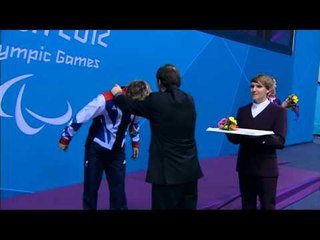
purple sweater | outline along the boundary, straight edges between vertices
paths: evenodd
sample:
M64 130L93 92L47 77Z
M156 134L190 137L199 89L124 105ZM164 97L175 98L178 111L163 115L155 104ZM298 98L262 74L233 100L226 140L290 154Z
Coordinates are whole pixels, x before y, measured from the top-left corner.
M238 153L237 164L237 171L240 173L251 176L270 177L275 177L279 175L278 168L276 149L280 149L284 148L287 131L287 113L285 109L280 106L274 104L270 104L260 113L254 118L253 117L251 111L252 102L244 107L240 107L237 114L238 127L245 128L274 131L275 135L271 135L256 137L240 135L227 134L228 140L235 144L240 144Z

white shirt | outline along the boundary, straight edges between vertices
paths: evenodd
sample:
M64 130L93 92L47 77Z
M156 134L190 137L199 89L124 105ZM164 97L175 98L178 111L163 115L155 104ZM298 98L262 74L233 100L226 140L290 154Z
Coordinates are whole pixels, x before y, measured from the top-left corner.
M124 115L120 109L115 105L114 98L110 91L100 94L79 111L68 124L64 129L61 135L71 140L78 131L82 125L92 119L95 121L92 124L92 130L90 128L88 137L94 139L92 140L100 145L100 146L111 150L116 140L118 134L122 135L123 132L124 134L121 145L123 147L127 133L127 128L129 127L130 136L133 142L139 142L140 138L140 132L139 134L140 126L140 117L130 114ZM124 120L128 123L125 125L121 124ZM132 127L134 127L136 131L132 131Z
M251 112L253 117L254 118L267 107L270 103L271 102L267 99L263 102L258 104L254 102L253 103L251 108Z

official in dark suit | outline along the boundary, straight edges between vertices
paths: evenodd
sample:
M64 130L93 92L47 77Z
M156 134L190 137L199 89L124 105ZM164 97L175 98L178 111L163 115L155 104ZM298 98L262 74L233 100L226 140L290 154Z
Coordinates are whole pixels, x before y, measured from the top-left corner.
M179 89L181 82L181 78L177 68L173 65L167 64L158 69L156 76L159 92L152 93L142 101L132 101L122 94L118 85L115 85L111 92L115 95L115 100L120 109L143 117L149 120L151 131L151 141L149 151L149 158L146 181L152 184L152 209L196 209L197 205L198 195L197 187L199 178L203 176L199 163L195 135L196 112L194 102L192 96Z
M237 166L242 203L242 209L256 209L257 203L257 197L259 197L260 204L260 208L265 210L270 209L275 209L276 203L277 182L279 174L276 149L283 149L284 147L287 131L287 114L286 109L270 102L267 98L269 91L273 85L273 81L271 77L263 74L259 74L254 77L251 82L251 94L254 102L239 108L237 115L238 128L244 128L273 131L275 135L267 135L259 137L255 137L242 135L227 134L228 139L233 143L240 144L238 153Z

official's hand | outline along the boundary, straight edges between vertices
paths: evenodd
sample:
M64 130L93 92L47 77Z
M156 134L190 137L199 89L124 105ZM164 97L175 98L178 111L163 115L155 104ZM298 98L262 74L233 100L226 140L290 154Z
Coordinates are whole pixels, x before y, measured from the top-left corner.
M291 107L290 106L290 99L288 98L282 103L282 107L287 108Z
M113 88L112 87L111 92L113 95L114 96L119 93L122 93L122 91L121 87L117 84L115 84Z
M64 151L66 151L68 148L70 141L69 139L65 137L61 137L59 141L59 147Z
M133 149L133 153L131 157L132 160L136 160L138 158L139 152L139 148L133 147L132 151Z

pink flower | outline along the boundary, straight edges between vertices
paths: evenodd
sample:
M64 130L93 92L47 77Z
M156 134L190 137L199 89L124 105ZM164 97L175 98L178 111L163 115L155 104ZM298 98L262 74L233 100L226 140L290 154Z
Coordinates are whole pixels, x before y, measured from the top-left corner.
M218 122L218 126L221 130L223 126L224 125L227 123L227 120L228 122L227 118L223 118Z
M231 116L227 118L222 118L218 123L218 125L219 129L226 130L236 130L237 128L237 120L233 117Z

